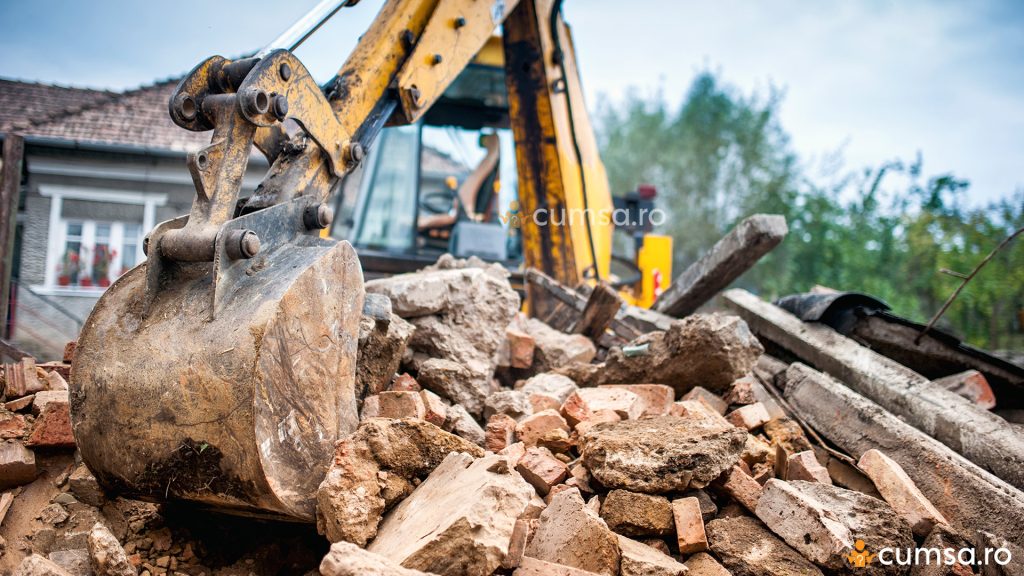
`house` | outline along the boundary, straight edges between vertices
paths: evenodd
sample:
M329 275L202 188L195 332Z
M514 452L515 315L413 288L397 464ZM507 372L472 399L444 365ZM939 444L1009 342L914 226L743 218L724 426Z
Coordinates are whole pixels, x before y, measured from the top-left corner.
M185 154L209 143L209 133L191 133L171 123L166 103L177 82L176 78L120 93L0 79L0 134L17 133L25 138L24 163L14 251L10 309L3 337L40 358L59 357L65 343L75 337L97 299L113 279L143 260L142 239L156 223L189 212L195 192L185 161ZM264 158L253 155L243 187L252 190L269 167Z

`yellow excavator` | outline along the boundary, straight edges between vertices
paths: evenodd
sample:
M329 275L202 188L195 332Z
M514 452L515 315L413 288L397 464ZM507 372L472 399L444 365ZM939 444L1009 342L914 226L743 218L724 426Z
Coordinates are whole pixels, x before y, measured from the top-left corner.
M117 280L98 302L80 334L71 376L72 423L83 459L106 489L143 499L186 501L232 512L312 522L315 492L332 458L335 441L353 431L358 422L355 377L359 321L364 309L364 277L419 269L445 252L499 261L516 270L534 267L566 285L605 282L621 287L630 303L649 305L670 276L671 241L648 232L652 190L642 188L619 199L612 198L583 100L571 37L558 0L388 0L336 76L319 86L292 51L338 10L356 1L326 0L253 57L231 60L216 55L201 62L182 80L169 100L169 115L182 129L213 132L210 144L186 158L197 192L190 214L158 224L145 238L146 261ZM271 162L267 176L253 192L240 190L253 145ZM618 259L611 254L616 223L634 255ZM535 314L546 304L526 287L528 308Z

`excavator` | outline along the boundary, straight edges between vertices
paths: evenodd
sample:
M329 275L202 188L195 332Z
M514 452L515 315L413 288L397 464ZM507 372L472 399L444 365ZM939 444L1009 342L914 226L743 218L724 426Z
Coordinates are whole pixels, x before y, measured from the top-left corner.
M670 274L671 244L635 218L652 203L652 191L644 188L613 200L584 103L571 36L558 0L387 0L334 79L319 85L293 51L330 17L358 0L324 0L262 51L243 59L208 57L186 75L169 98L169 117L184 130L212 132L210 144L186 157L197 194L189 214L157 224L144 240L145 261L118 279L97 302L80 335L70 380L72 424L83 460L106 490L149 501L180 501L231 513L309 522L315 519L315 493L332 459L335 443L359 424L355 380L359 325L364 309L364 279L416 269L446 253L498 261L515 270L534 268L569 286L604 282L620 287L629 303L649 305ZM268 173L255 190L242 192L242 182L253 147L268 158ZM526 309L538 315L547 304L526 285ZM614 236L623 232L633 257L612 256ZM617 233L612 209L625 210L627 219Z

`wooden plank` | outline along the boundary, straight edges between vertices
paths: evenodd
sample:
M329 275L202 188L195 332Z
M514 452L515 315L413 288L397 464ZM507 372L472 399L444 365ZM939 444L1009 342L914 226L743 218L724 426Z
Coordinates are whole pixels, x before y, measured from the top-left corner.
M2 167L0 167L0 261L0 308L0 337L6 337L6 325L8 312L15 237L17 208L19 200L24 151L24 139L19 135L5 133L2 150Z
M587 298L560 283L536 269L530 268L525 272L525 278L527 285L533 288L531 294L543 294L546 298L565 305L569 310L564 310L552 305L548 314L540 319L546 322L545 317L551 317L552 321L560 323L564 322L563 318L572 313L574 319L581 315L587 303ZM607 347L629 341L641 335L641 331L617 318L610 323L609 327L615 336L610 338L606 334L601 340L600 345ZM571 324L565 328L557 328L565 331L569 331Z
M580 317L573 327L573 332L584 335L595 341L599 341L614 320L616 315L624 303L615 290L606 284L600 283L591 291Z
M865 347L822 324L808 323L744 290L734 289L723 294L724 304L744 319L757 336L784 349L803 361L838 378L853 389L1007 482L1019 488L1024 487L1024 434L1000 417L980 408L954 393L935 385L925 377Z
M1018 544L1024 544L1024 493L977 466L963 457L827 375L798 363L789 367L782 377L785 381L785 398L790 406L819 433L843 450L858 458L869 449L878 449L900 464L922 492L956 528L970 535L982 530L1002 536Z
M652 309L679 318L689 315L750 268L762 257L779 244L789 231L784 217L779 215L755 214L745 219L721 239L703 256L680 274L665 292L657 298Z

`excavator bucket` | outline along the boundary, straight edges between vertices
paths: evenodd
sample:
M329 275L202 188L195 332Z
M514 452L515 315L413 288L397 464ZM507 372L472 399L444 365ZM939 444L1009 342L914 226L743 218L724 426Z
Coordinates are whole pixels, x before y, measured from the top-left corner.
M361 267L351 244L319 237L332 215L318 188L299 184L254 208L239 200L240 186L258 129L279 126L267 112L268 95L258 84L271 78L284 83L277 71L290 62L290 84L304 83L315 88L298 92L293 110L303 114L303 93L321 96L304 69L285 52L259 61L235 91L217 92L224 86L216 81L232 70L222 57L209 58L184 79L169 102L173 119L182 126L197 130L213 128L211 144L186 159L197 191L190 215L159 224L145 239L146 261L117 280L96 304L80 335L70 382L72 426L85 463L104 487L118 494L154 501L182 500L238 513L314 521L315 492L331 461L335 440L354 430L358 422L355 375L359 323L365 298Z
M184 500L240 513L265 514L312 522L314 515L314 496L332 458L334 441L353 430L358 421L354 384L358 329L364 295L361 268L352 246L287 229L289 222L301 221L305 202L300 199L232 220L227 227L254 231L269 249L250 259L231 260L221 253L215 262L192 262L168 265L158 291L148 303L147 262L117 280L97 303L82 332L71 378L73 427L84 460L103 486L120 494L153 501ZM153 236L180 223L173 220L158 227Z

